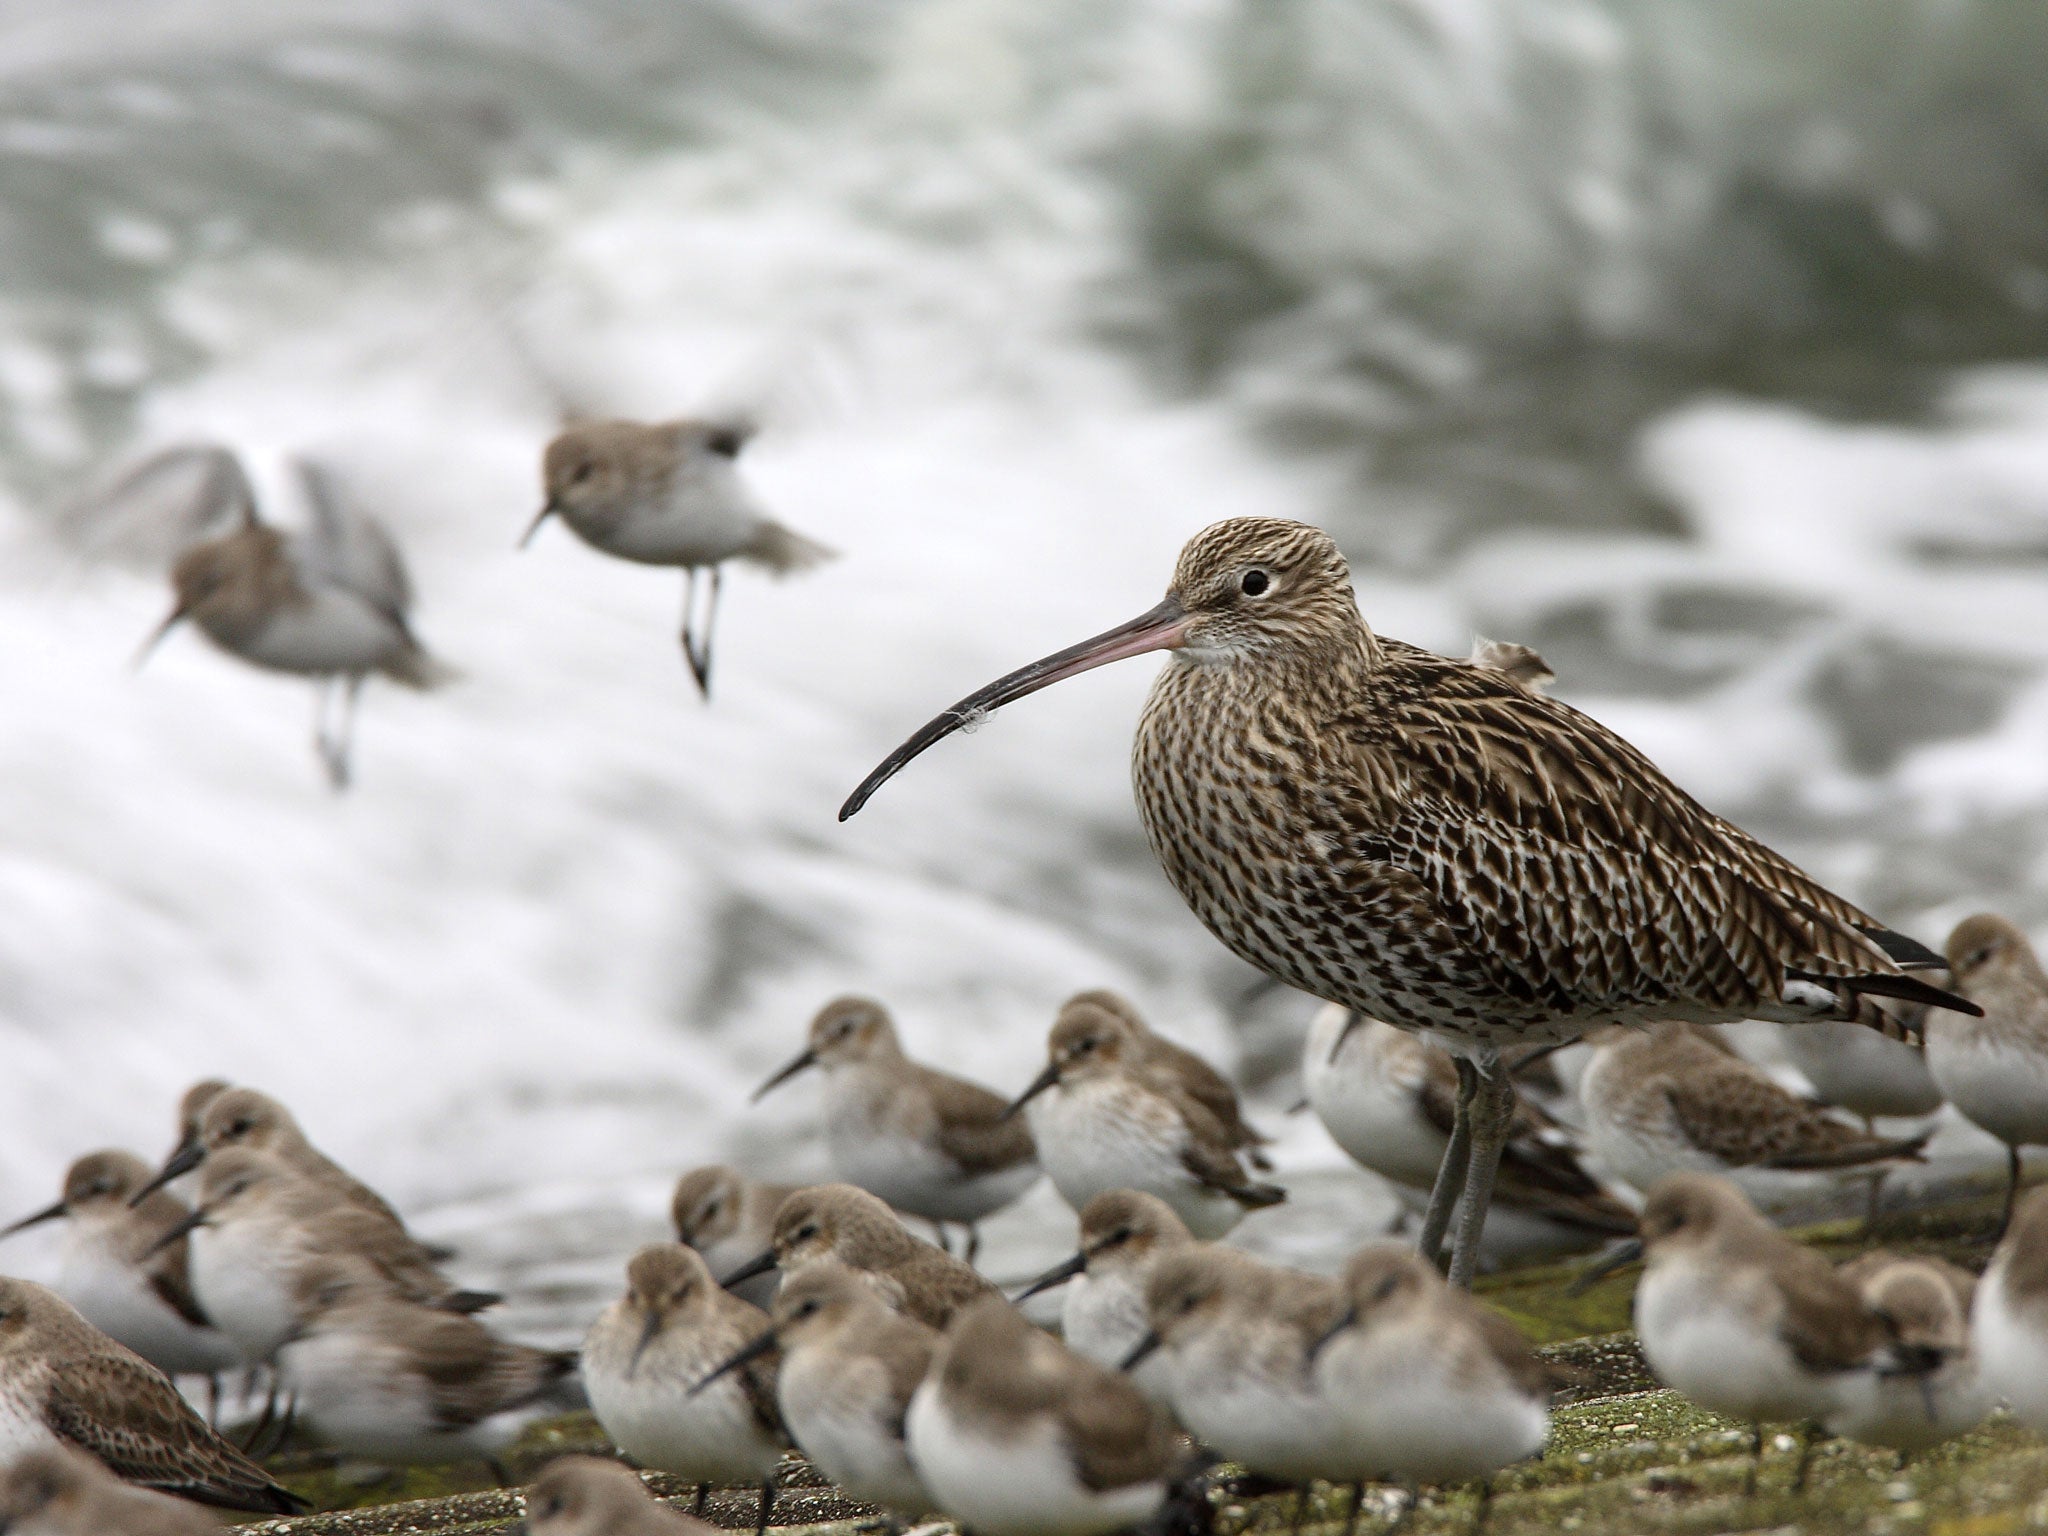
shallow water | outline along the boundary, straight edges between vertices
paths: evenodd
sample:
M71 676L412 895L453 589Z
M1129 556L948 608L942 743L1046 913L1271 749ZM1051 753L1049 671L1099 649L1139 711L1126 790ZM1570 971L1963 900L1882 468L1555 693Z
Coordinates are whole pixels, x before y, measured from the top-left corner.
M2033 180L2048 146L2047 19L2003 3L1628 5L1580 0L1329 0L1278 9L1210 0L932 0L920 5L95 0L58 11L0 4L0 593L0 1033L0 1203L33 1209L87 1146L167 1146L176 1092L210 1073L278 1092L326 1147L531 1300L522 1324L566 1330L660 1221L674 1171L719 1156L788 1176L820 1171L807 1088L744 1104L827 996L857 989L889 1000L913 1049L1004 1088L1030 1079L1056 1002L1083 985L1117 985L1183 1038L1245 1064L1303 1202L1246 1224L1246 1239L1321 1262L1392 1213L1305 1123L1284 1121L1285 1068L1311 1007L1268 995L1190 919L1144 852L1123 766L1146 664L1084 678L938 750L842 828L838 800L903 732L989 676L1151 605L1189 532L1246 511L1320 520L1355 556L1364 611L1382 631L1457 652L1479 631L1538 644L1569 698L1629 734L1696 793L1923 939L1985 906L2048 926L2048 244ZM465 674L443 694L369 690L352 796L330 798L310 761L308 692L176 638L138 676L127 663L166 603L161 571L81 550L70 498L141 447L201 436L235 444L280 499L286 453L314 455L407 543L425 638ZM541 445L564 410L750 409L766 424L746 463L763 499L846 558L789 584L729 582L715 704L698 703L674 645L679 582L602 560L554 529L519 554ZM1065 1217L1044 1191L991 1230L993 1267L1017 1275L1059 1255ZM35 1273L50 1251L26 1239L7 1259Z

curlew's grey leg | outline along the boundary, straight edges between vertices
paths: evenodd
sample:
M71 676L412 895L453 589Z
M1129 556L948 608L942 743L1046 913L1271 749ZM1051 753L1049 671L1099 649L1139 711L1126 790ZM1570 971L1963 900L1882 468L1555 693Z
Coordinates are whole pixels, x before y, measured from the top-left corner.
M1511 1126L1516 1100L1514 1081L1495 1052L1476 1063L1477 1089L1465 1115L1470 1125L1469 1168L1465 1182L1449 1274L1450 1284L1469 1291L1475 1275L1479 1248L1505 1143Z
M1453 1130L1438 1170L1417 1241L1417 1251L1427 1262L1441 1267L1444 1238L1464 1187L1469 1161L1470 1109L1478 1081L1476 1070L1464 1057L1453 1058L1458 1078Z

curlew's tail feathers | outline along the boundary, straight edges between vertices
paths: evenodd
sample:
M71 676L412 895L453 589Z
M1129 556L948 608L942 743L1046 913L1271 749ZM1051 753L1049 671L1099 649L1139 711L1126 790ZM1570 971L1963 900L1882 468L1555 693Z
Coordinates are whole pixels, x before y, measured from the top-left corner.
M837 551L772 520L764 519L741 557L760 565L778 577L813 567L837 556Z

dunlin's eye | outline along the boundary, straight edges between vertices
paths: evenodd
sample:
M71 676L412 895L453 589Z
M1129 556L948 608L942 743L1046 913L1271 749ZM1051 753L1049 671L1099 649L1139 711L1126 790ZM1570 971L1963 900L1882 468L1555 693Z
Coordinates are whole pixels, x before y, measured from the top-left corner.
M1392 1296L1399 1286L1400 1280L1399 1275L1388 1275L1376 1287L1373 1294L1376 1301L1384 1301Z
M706 440L706 446L714 454L728 458L736 458L744 444L744 436L739 431L731 429L720 429L714 431Z
M585 461L578 464L569 476L570 484L581 484L589 480L594 471L595 465L591 462Z
M1240 581L1240 588L1244 595L1256 598L1266 592L1270 585L1270 577L1263 569L1254 568L1245 572Z

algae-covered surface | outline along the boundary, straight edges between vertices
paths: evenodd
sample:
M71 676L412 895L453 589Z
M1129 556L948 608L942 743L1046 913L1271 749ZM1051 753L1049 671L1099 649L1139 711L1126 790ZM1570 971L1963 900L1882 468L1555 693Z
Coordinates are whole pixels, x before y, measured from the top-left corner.
M1545 1455L1496 1477L1484 1525L1489 1532L1690 1533L1788 1531L1896 1536L1991 1536L2048 1528L2048 1444L2000 1415L1969 1435L1905 1464L1894 1454L1825 1438L1813 1442L1803 1489L1793 1487L1801 1453L1793 1425L1768 1429L1751 1494L1751 1429L1700 1411L1654 1383L1626 1326L1635 1273L1626 1269L1575 1295L1582 1260L1489 1277L1481 1292L1522 1327L1566 1377ZM242 1526L278 1536L480 1536L516 1530L522 1507L516 1492L498 1489L484 1467L415 1470L381 1479L297 1451L273 1461L272 1471L324 1513ZM1800 1236L1837 1260L1871 1245L1937 1254L1979 1269L1989 1251L1984 1237L1996 1219L1995 1201L1971 1201L1884 1220L1872 1237L1853 1222L1808 1229ZM1240 1498L1225 1468L1214 1481L1210 1510L1217 1534L1301 1528L1325 1536L1353 1524L1351 1491L1317 1486L1303 1508L1292 1495ZM1399 1519L1403 1533L1468 1532L1480 1513L1478 1487L1420 1490L1368 1488L1356 1514L1359 1533L1383 1532ZM852 1531L874 1513L834 1493L794 1457L786 1465L773 1524L783 1531ZM522 1481L553 1456L573 1452L613 1453L589 1414L536 1424L505 1458L511 1476ZM752 1529L758 1508L754 1489L712 1492L703 1513L719 1527ZM648 1479L656 1492L689 1508L692 1489L658 1474Z

